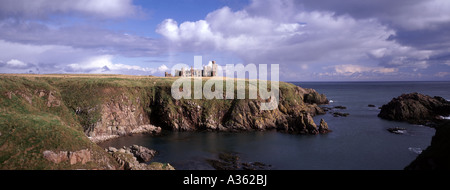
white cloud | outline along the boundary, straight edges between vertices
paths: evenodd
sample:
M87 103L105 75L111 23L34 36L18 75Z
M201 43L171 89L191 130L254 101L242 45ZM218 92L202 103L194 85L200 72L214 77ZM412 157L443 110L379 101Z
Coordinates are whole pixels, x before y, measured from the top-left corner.
M286 0L281 3L265 2L270 4L269 8L260 7L262 1L252 1L252 4L242 10L234 11L227 7L219 9L208 14L205 19L194 22L184 22L180 24L169 18L160 24L156 31L167 39L172 46L182 51L204 52L215 51L230 52L242 59L245 63L268 64L277 63L282 65L281 69L285 68L290 69L284 73L295 72L292 66L303 69L312 64L341 65L363 65L356 69L361 69L365 71L375 71L379 73L388 73L394 69L379 69L385 67L409 67L422 69L428 67L427 59L433 55L433 51L421 50L400 44L390 39L397 32L373 18L355 19L348 15L337 15L333 12L327 11L306 11L302 9L296 10L289 6L293 2ZM381 68L371 69L365 64L373 64L374 62L380 64Z
M21 61L16 59L13 59L11 60L7 62L6 61L7 66L16 67L26 67L27 65L27 64Z
M337 74L349 76L354 74L357 73L363 73L367 72L374 73L378 73L382 74L391 73L397 72L399 70L396 68L391 68L377 67L373 67L358 65L348 64L344 64L346 65L338 65L334 66L335 71Z
M130 65L118 63L113 63L114 56L110 55L103 55L99 56L96 56L88 59L82 62L78 63L69 64L64 70L68 72L81 73L107 73L128 74L154 74L157 70L157 69L145 67L142 67L134 65Z
M77 13L104 18L117 18L135 15L139 12L139 8L132 4L132 0L60 0L56 1L52 0L35 0L31 1L27 0L0 0L0 16L30 17L46 17L52 14L65 13Z
M165 65L164 64L160 66L156 69L160 72L164 72L169 70L169 68Z
M166 19L160 24L158 26L156 30L156 31L170 40L179 40L179 32L178 23L172 19Z

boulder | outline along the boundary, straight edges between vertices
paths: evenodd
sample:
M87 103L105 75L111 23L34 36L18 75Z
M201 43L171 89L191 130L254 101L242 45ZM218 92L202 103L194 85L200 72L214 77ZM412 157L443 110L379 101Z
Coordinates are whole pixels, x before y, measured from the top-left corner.
M338 116L342 117L346 117L350 114L348 113L334 112L332 113L334 117L340 117Z
M218 158L219 159L206 159L207 163L208 163L214 168L217 170L265 170L270 169L271 165L269 165L259 162L241 162L240 156L236 153L219 153Z
M63 151L55 152L49 150L45 150L43 153L43 157L49 161L55 163L55 164L59 164L60 163L68 160L68 153L67 151Z
M404 128L396 127L394 128L388 128L387 130L392 133L397 134L402 134L406 133L406 129Z
M336 106L333 108L338 109L347 109L347 107L343 106Z
M69 162L72 166L73 165L78 163L85 164L90 161L91 161L91 152L89 150L85 149L83 150L73 152L69 152L68 156Z
M144 162L149 162L157 153L155 150L149 149L145 147L136 145L133 145L129 147L124 147L119 149L112 147L106 148L105 150L112 155L120 165L122 169L127 170L174 170L174 167L167 163L162 163L154 162L147 164Z
M155 156L157 152L155 150L149 149L145 147L136 145L134 145L130 147L131 153L136 157L139 162L148 162Z

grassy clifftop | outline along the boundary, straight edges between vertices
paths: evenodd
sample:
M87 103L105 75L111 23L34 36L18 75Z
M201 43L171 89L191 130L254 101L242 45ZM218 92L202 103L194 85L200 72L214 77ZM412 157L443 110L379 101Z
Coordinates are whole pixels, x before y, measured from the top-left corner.
M75 114L65 106L58 89L48 83L48 81L42 78L20 77L1 76L0 83L0 169L76 169L80 168L93 169L109 169L117 167L111 158L99 147L90 141L84 134L82 128ZM50 161L44 158L43 153L46 150L75 152L83 149L87 149L91 151L93 161L83 165L76 162L72 164L64 162L60 164L54 164Z
M292 84L280 82L280 101L277 109L270 111L260 111L259 106L263 100L259 99L255 100L219 100L215 99L209 100L204 99L196 100L174 100L171 95L171 85L177 78L140 77L136 76L110 75L0 75L0 169L116 169L120 167L111 156L91 141L99 137L115 137L149 130L153 124L169 130L216 130L220 131L235 130L263 130L274 129L283 131L315 134L318 130L310 117L322 111L316 104L327 103L326 97L310 89L303 89Z

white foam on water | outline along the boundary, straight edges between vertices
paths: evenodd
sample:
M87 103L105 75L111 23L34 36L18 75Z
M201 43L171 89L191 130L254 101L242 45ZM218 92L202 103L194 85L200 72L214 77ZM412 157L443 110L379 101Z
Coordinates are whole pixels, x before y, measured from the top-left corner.
M409 147L408 150L417 154L421 154L423 150L421 148L415 147Z
M450 120L450 116L445 116L447 117L441 116L440 117L440 118L446 120Z
M333 100L329 100L329 103L333 103L334 101Z

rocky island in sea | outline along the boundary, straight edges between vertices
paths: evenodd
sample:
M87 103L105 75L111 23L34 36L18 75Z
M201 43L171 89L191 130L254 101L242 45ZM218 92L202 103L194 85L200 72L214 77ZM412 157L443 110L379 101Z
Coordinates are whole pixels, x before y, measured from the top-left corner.
M0 80L0 126L0 143L2 141L0 169L125 169L129 168L160 169L174 169L167 164L154 164L162 167L148 167L134 162L126 148L122 151L116 151L112 148L105 151L95 143L109 139L139 133L159 134L161 130L178 131L261 131L272 130L296 134L317 134L330 132L327 123L323 120L317 125L311 117L325 112L317 105L329 103L327 98L314 90L302 88L289 83L280 82L280 97L278 109L260 111L261 99L203 100L174 100L170 94L171 85L175 79L171 78L147 77L115 75L1 75ZM124 165L125 161L133 163L133 167Z
M436 96L434 97L417 93L412 93L408 94L403 94L400 96L391 100L388 104L382 106L378 117L389 120L404 121L414 124L430 125L433 126L443 121L442 117L450 115L450 102L441 97Z

